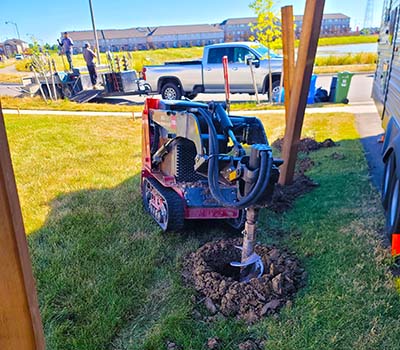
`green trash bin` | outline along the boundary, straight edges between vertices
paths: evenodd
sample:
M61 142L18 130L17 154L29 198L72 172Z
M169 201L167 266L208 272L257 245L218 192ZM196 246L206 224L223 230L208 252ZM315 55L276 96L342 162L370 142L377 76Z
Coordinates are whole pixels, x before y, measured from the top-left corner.
M335 97L334 102L339 103L343 103L347 104L349 102L348 98L348 94L350 86L351 81L354 74L349 72L340 72L342 73L338 73L336 86Z

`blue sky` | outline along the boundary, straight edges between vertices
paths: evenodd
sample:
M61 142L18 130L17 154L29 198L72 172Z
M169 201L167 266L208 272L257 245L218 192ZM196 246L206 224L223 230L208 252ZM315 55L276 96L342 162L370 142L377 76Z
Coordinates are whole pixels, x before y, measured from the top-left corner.
M115 1L105 0L92 0L95 12L97 27L102 29L177 24L217 23L227 18L249 16L254 15L248 7L250 0L168 0L119 0ZM78 30L91 28L88 0L69 0L65 1L55 0L1 0L0 25L0 41L16 36L14 26L5 24L5 21L12 21L18 24L21 39L28 40L32 34L41 41L52 43L56 43L56 39L61 31L68 30ZM363 24L365 8L367 0L326 0L325 12L341 12L348 15L352 18L352 26ZM276 2L278 7L293 4L295 14L303 14L305 0L281 0ZM382 9L383 0L375 0L375 24L379 25Z

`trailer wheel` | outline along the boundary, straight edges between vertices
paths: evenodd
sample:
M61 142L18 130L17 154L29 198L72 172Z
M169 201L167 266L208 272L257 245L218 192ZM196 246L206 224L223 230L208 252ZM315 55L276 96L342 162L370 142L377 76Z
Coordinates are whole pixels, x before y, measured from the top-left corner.
M163 99L168 100L180 100L182 96L182 92L180 88L178 87L176 83L171 82L164 84L161 90L161 94Z
M391 182L393 181L394 171L395 159L393 154L391 154L385 163L384 167L384 171L381 190L381 199L383 207L386 210L388 207L388 203L390 195L389 189L391 188Z
M390 197L388 202L388 206L386 214L386 232L390 241L392 234L396 233L400 233L400 179L396 177L392 182L390 190Z
M152 217L164 232L169 231L178 231L184 228L184 209L182 200L176 192L169 188L164 187L155 180L144 178L142 185L142 197L144 208Z

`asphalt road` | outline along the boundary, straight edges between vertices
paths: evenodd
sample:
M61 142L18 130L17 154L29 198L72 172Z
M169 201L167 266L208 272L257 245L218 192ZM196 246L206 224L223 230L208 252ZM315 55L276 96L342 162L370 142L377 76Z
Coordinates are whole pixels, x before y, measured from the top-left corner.
M371 94L373 78L373 74L355 74L350 87L349 96L350 103L369 102ZM194 101L225 101L225 95L223 94L199 94ZM106 100L116 100L120 102L139 104L143 103L145 97L135 96L126 96L128 97L111 98ZM333 75L322 75L317 78L316 86L324 88L329 92L332 76ZM230 99L235 102L255 101L255 97L247 94L233 94ZM259 99L266 101L268 96L262 94Z

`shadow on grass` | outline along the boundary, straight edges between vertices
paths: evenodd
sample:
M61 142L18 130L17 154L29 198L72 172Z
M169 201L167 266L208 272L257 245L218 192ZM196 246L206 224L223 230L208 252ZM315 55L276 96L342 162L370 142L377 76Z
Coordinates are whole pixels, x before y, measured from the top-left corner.
M148 303L156 297L159 306L161 301L168 297L168 291L172 288L182 289L179 271L180 257L207 241L227 235L216 223L198 222L189 226L188 230L183 233L175 233L163 234L159 228L143 210L139 188L140 178L138 174L112 189L87 190L61 195L51 202L51 212L44 226L29 236L29 243L45 329L48 349L109 349L114 338L125 328L128 321L140 317L135 323L135 327L143 327L143 333L148 327L149 318L157 316L152 315ZM175 300L183 314L190 313L190 297ZM182 290L183 295L191 292ZM159 309L153 311L159 314Z

